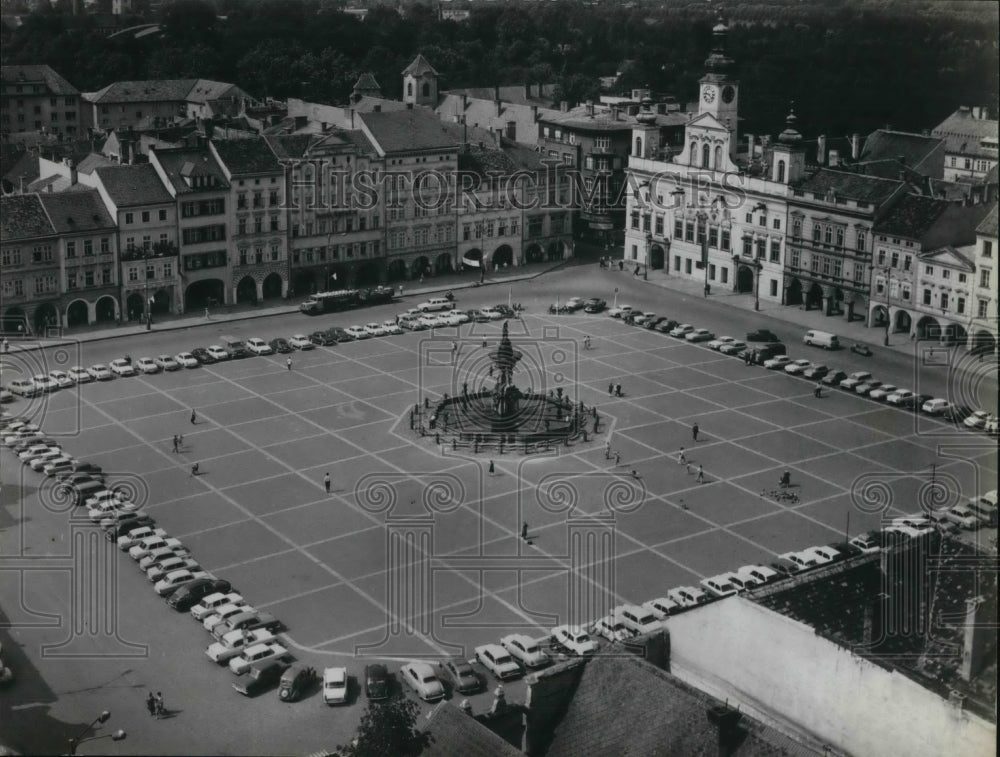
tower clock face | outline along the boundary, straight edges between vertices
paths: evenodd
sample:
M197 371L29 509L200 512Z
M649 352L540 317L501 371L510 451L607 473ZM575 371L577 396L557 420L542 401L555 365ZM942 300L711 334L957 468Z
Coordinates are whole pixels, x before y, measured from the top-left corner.
M722 101L728 104L734 100L736 92L734 86L728 85L723 88L722 93Z
M703 95L702 95L704 102L711 104L715 99L716 96L714 88L710 87L706 87L703 91Z

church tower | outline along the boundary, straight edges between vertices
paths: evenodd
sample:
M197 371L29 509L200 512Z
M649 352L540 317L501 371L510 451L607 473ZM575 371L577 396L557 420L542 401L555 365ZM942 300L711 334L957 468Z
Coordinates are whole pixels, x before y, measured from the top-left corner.
M418 54L412 63L402 72L403 78L403 101L409 104L436 107L438 99L438 74L422 55Z
M731 158L735 160L738 143L738 82L730 78L733 62L726 54L726 44L728 29L721 17L713 29L713 49L705 64L706 72L700 81L699 104L699 114L709 113L730 131L729 149Z
M805 174L805 150L802 144L802 136L796 129L796 117L792 108L786 120L786 128L778 137L777 143L772 147L772 155L770 176L771 180L779 183L788 184L794 183Z

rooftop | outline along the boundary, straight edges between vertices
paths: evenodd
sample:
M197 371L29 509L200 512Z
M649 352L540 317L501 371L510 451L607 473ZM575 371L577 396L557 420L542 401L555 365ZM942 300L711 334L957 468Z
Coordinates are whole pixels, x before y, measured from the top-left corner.
M115 223L108 213L98 191L90 189L76 191L45 194L40 196L44 208L57 232L63 234L83 233L116 228Z
M154 167L148 163L144 164L104 167L97 169L96 173L112 201L119 207L159 204L172 202L173 198L164 186Z
M528 85L521 85L490 87L471 87L448 90L442 94L460 97L464 95L470 99L478 99L493 102L498 99L506 103L529 106L534 105L545 107L549 106L552 101L555 88L555 84L532 84L528 93Z
M868 176L846 171L822 168L798 182L793 188L798 191L809 192L823 200L831 191L839 199L850 199L877 205L885 201L903 185L900 181Z
M232 96L243 96L242 91L234 84L204 79L152 79L150 80L126 81L115 82L98 91L84 94L85 99L94 103L148 102L175 101L206 102Z
M231 175L270 174L277 174L281 172L281 166L267 142L262 138L243 138L239 139L213 140L212 145L219 159L229 171Z
M202 191L217 191L221 189L227 189L229 185L221 168L207 148L173 148L162 150L156 150L153 154L160 164L178 195ZM209 186L195 187L186 180L194 177L208 177L212 180Z
M426 73L437 75L438 73L430 64L422 54L418 54L414 60L401 72L404 75L420 76Z
M431 111L423 109L413 109L393 112L376 112L361 114L359 119L371 138L376 149L383 155L390 153L454 148L458 144L452 131Z
M0 68L0 78L3 84L11 84L44 82L48 90L45 95L58 95L63 96L78 95L79 91L64 78L47 65L5 65Z
M942 138L932 136L882 129L878 129L867 136L859 159L863 162L890 159L901 160L906 165L912 167L918 166L942 146Z
M0 198L0 238L7 243L54 235L56 232L37 194L27 194L23 195L5 195Z
M720 751L718 726L709 720L708 709L720 706L718 702L686 685L643 659L629 654L597 655L585 665L564 714L553 729L552 738L545 753L545 757L605 757L609 755L717 755ZM734 757L748 757L754 755L813 755L817 753L765 725L743 717L730 736L728 753ZM628 706L613 706L614 692L627 692Z
M933 559L934 569L907 571L905 565L883 572L880 554L852 560L755 593L751 599L776 612L810 626L822 637L862 655L871 662L903 674L947 699L951 690L959 690L985 716L995 722L997 698L996 657L968 682L960 675L967 600L982 594L995 615L997 592L997 573L992 570L975 570L974 566L983 564L983 557L970 546L956 539L937 539L937 552L932 552L932 545L926 547L929 560ZM889 596L899 591L897 602L908 601L908 606L928 608L931 633L883 633L871 629L866 641L866 619L882 607L881 598ZM917 574L928 577L924 602L915 601L913 592L923 587L905 578ZM870 652L864 651L871 638L882 639ZM885 553L888 561L892 555L907 555L897 549ZM909 548L922 548L927 542L914 543Z
M945 139L947 152L976 156L998 158L998 120L980 117L976 118L970 108L961 107L932 130L932 135Z
M448 702L442 702L433 709L423 730L427 737L427 742L419 753L420 757L523 757L523 753L510 744L472 716L463 712L456 706Z
M976 228L976 233L984 236L997 238L998 234L998 207L995 203L989 212Z
M874 233L879 234L904 237L911 239L919 239L936 221L949 205L947 201L912 195L902 197L873 227Z
M588 131L619 131L630 132L639 123L635 116L629 115L627 108L609 108L598 105L591 106L586 104L564 111L552 111L540 120L550 124ZM691 114L679 111L656 113L652 123L658 126L684 126L691 118Z
M507 175L524 171L534 172L544 169L543 155L534 150L507 143L500 147L493 142L481 145L470 145L468 149L459 153L458 165L461 170L474 172L485 178L491 173L500 173Z

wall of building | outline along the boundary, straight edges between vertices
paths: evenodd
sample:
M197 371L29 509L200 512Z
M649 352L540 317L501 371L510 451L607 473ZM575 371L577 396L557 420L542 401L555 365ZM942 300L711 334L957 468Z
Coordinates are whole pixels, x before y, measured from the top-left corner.
M671 640L671 674L718 698L738 702L743 709L765 721L778 722L847 753L859 755L899 755L935 757L945 754L995 755L996 726L956 706L904 676L882 668L817 635L812 628L737 596L671 618L668 624Z

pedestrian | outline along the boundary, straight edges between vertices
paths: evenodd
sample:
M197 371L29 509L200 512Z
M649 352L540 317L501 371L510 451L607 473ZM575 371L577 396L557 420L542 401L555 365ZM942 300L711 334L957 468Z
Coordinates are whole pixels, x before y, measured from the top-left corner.
M4 338L2 342L2 352L5 354L9 352L9 342L7 338Z
M522 540L527 541L528 537L528 526L527 522L523 522L521 530L521 536Z
M453 355L457 353L458 347L457 342L453 341L451 345L451 351Z
M614 385L613 383L609 383L609 384L608 390L609 396L613 396L614 392Z
M487 346L487 341L485 338L482 343L482 347L483 349L487 349L488 345Z
M326 493L329 494L331 486L331 478L329 472L326 472L323 480Z
M679 452L679 459L678 461L680 465L686 465L687 463L685 449L682 445Z
M703 465L699 465L698 469L697 480L696 478L697 483L704 483L705 481L703 469Z
M632 478L637 480L641 478L636 469L632 469L631 474Z
M814 393L815 398L821 398L822 384L821 382L817 382Z
M155 715L158 720L164 713L164 701L163 696L161 692L157 692L155 696Z
M198 476L200 473L200 464L196 462L196 463L193 464L191 471L192 476Z
M690 462L686 462L685 464L686 468L686 472L689 476L692 472L692 466Z
M399 288L399 296L402 297L404 289L402 285L400 285Z
M179 444L177 435L173 435L173 453L178 453Z
M623 396L621 384L616 384L615 389L615 393L617 397L621 397Z
M156 700L151 690L148 694L146 701L146 705L149 712L150 716L154 716L156 712Z
M495 475L495 465L493 460L489 460L489 467L488 471L491 476Z
M179 450L182 450L183 448L184 443L184 439L183 435L179 435L177 436L178 442L178 446Z
M605 457L606 459L610 459L611 450L609 441L606 441L605 448Z
M209 321L210 317L209 308L205 306L204 315L205 319Z
M192 409L190 418L190 422L192 425L196 424L197 417L196 414L196 410Z
M699 425L695 422L692 428L692 430L693 440L697 442L698 440L699 429Z
M292 361L290 357L289 356L286 360L287 371L291 371L292 369Z
M621 452L617 451L614 453L615 457L615 464L617 467L620 463L620 453Z

